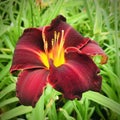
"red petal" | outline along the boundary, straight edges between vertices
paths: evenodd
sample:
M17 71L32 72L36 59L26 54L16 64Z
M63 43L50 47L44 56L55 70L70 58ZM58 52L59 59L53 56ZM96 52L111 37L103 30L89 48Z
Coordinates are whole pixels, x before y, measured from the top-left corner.
M13 70L23 69L34 68L39 67L41 67L39 66L44 67L43 63L41 62L39 54L41 53L39 52L44 52L42 36L42 31L40 29L34 28L28 28L30 29L26 29L23 34L20 38L16 46L16 48L14 54L13 61L11 69L11 72L15 71Z
M89 41L88 44L87 44L83 47L80 49L82 53L84 53L91 56L99 55L103 56L102 57L101 63L103 64L107 62L108 57L107 56L99 45L94 41Z
M21 104L25 105L29 106L27 105L32 105L34 107L36 102L37 102L40 96L42 95L44 87L46 86L47 81L48 71L44 69L37 69L35 70L26 70L21 73L18 78L17 86L16 90L17 88L17 96L19 99L21 103Z
M68 24L66 23L66 19L62 16L60 15L57 17L52 21L50 26L46 26L43 31L44 35L45 33L46 40L47 40L49 45L49 49L51 49L52 45L52 41L51 43L52 38L54 38L54 32L57 31L55 32L60 32L60 34L63 29L64 31L64 40L65 38L64 48L72 46L80 48L81 47L85 45L89 40L89 38L85 38L82 36Z
M91 59L91 58L86 55L79 54L74 52L70 53L69 52L66 56L66 63L57 68L53 66L53 63L51 66L50 71L49 82L53 87L54 88L59 91L63 93L65 98L72 99L77 98L81 98L83 92L87 91L88 90L99 91L101 87L101 76L98 75L99 71L99 70L92 60Z

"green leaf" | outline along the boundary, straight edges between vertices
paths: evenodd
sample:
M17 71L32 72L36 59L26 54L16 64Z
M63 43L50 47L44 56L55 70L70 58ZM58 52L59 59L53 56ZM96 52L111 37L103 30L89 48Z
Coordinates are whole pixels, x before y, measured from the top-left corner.
M64 115L66 119L67 120L76 120L68 114L67 111L62 108L60 108L60 110Z
M120 115L120 104L111 99L106 97L99 93L91 91L89 91L85 93L84 92L83 97L84 97L97 103L106 107Z
M11 55L1 54L0 55L0 59L12 59L12 56ZM3 70L4 72L5 70L5 66ZM8 69L7 70L8 72Z
M102 13L100 12L102 12L100 7L99 6L98 1L96 0L94 0L96 7L96 12L94 24L94 29L93 30L94 34L98 34L101 33L102 27Z
M70 115L74 109L74 107L72 101L68 101L66 102L65 102L64 106L61 108L63 109ZM64 120L65 118L64 113L63 115L63 111L59 110L58 115L59 119L60 119Z
M68 101L68 103L67 101L63 107L68 113L68 114L72 114L71 113L73 110L74 109L72 101Z
M27 113L32 111L34 109L31 107L26 107L22 105L21 106L15 107L15 108L8 111L0 115L1 119L2 120L6 120L11 119L16 117Z
M18 100L18 98L17 97L14 97L10 98L1 102L0 104L0 108L6 105L10 104L14 102L17 102Z
M45 23L42 23L42 25L49 24L53 18L55 18L59 13L61 8L62 8L64 0L59 0L59 2L58 0L56 4L54 3L55 4L51 6L50 5L51 9L49 9L53 11L49 14L47 14L46 18L47 16L47 19L45 20L48 20L43 22ZM49 11L48 10L48 12L49 12Z
M10 50L12 51L13 54L14 50L14 47L11 41L10 42L10 38L8 36L4 36L5 41L4 39L4 41L7 47L11 49Z
M55 101L53 101L52 105L48 108L46 109L50 109L48 111L48 115L50 120L57 120L57 113L55 103Z
M10 92L15 90L15 85L16 87L15 83L13 83L11 84L4 89L0 92L0 99L6 95L6 94L10 93Z
M116 94L113 88L109 86L110 85L105 82L103 82L102 85L102 89L106 94L108 97L117 101L117 99L118 99Z
M73 101L74 108L77 114L77 118L80 120L82 120L82 116L78 108L77 109L77 105L75 101Z
M44 112L44 93L40 98L32 112L30 116L30 119L28 120L44 120L45 119Z
M92 13L91 9L90 9L89 5L88 1L89 2L88 0L84 0L84 4L87 11L88 16L90 20L91 24L93 24L93 18L91 13Z
M2 80L2 79L9 71L11 65L11 61L9 62L8 63L5 67L4 67L0 73L0 80Z

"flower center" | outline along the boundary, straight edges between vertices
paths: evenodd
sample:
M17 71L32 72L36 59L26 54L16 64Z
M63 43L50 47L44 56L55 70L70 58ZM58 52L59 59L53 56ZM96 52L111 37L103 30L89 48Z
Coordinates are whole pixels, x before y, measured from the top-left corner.
M65 39L64 41L64 30L62 30L60 34L60 32L56 33L58 32L54 31L54 38L51 40L52 44L52 48L49 52L48 49L48 43L46 39L45 38L44 32L43 34L42 37L43 35L44 47L45 53L43 53L40 55L42 60L42 61L47 68L49 68L49 60L52 60L54 65L57 67L65 63L64 52L64 47L63 47Z

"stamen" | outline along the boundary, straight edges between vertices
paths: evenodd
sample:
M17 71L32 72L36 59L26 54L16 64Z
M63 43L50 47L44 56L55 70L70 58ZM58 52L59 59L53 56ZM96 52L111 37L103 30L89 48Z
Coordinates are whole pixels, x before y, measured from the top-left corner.
M64 41L64 30L62 30L61 36L60 45L58 53L58 57L60 57L60 53L61 54L64 43L65 39Z
M54 47L54 39L51 40L52 48Z
M57 55L58 45L59 47L58 42L60 34L60 32L56 33L58 32L54 31L54 39L51 40L53 40L52 43L53 44L52 47L52 55L53 57L51 58L56 59Z
M64 38L64 30L63 30L60 32L58 32L54 31L54 37L51 41L52 48L49 52L48 49L48 40L47 42L44 30L46 28L43 28L42 36L44 44L44 46L45 54L40 56L42 56L43 63L49 68L50 67L50 63L48 63L52 60L54 65L57 66L55 67L62 65L60 64L64 64L65 61L64 56L64 50L63 46L65 41Z
M58 32L56 40L57 44L60 36L60 32Z
M60 32L57 33L57 35L55 35L56 39L55 46L53 52L53 57L55 66L58 66L64 63L64 50L63 46L65 41L64 38L64 30L62 30L61 33L61 38L60 36ZM55 32L55 34L56 34L56 33Z
M49 59L50 61L48 50L48 43L45 37L45 35L44 31L45 27L43 29L42 36L44 44L44 48L46 56L49 62ZM43 60L43 62L44 62L44 61ZM48 64L48 63L47 62L47 64ZM48 66L47 65L47 67L48 67Z
M44 49L47 56L49 59L48 48L48 44L46 40L44 43Z
M56 30L55 32L54 30L54 42L56 42L57 34Z
M48 46L45 36L44 29L46 28L43 28L42 36L44 44L44 48L46 55L48 52Z

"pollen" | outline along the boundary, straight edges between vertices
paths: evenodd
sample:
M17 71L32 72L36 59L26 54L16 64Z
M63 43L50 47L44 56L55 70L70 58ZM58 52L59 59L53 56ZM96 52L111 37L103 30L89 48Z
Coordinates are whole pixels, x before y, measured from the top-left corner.
M49 67L49 60L52 59L54 65L57 67L65 63L64 52L65 52L64 47L64 41L65 43L64 34L64 30L60 31L62 32L58 32L54 31L54 38L51 40L52 48L49 52L48 49L48 44L46 39L45 38L45 34L43 34L44 47L45 53L41 53L40 56L43 63L48 69Z

